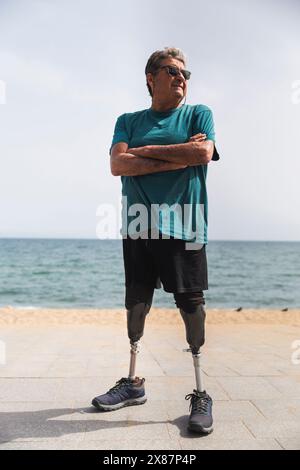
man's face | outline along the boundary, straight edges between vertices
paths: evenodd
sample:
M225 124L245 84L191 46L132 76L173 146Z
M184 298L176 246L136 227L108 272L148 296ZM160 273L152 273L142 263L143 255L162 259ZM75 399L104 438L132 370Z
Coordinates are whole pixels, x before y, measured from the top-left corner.
M158 70L158 71L155 75L147 74L148 81L152 89L153 98L160 99L164 101L177 101L184 98L186 94L187 90L187 82L181 74L176 76L171 76L166 68L163 68ZM172 58L167 58L161 61L161 66L170 65L175 66L179 69L185 69L185 65L179 60Z

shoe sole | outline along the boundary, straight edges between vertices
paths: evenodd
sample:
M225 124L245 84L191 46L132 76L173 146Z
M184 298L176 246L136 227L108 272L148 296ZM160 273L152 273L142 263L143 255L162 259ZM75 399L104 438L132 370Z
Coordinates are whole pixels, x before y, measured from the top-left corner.
M213 426L212 426L208 428L204 428L201 426L190 424L189 423L188 428L189 431L201 434L209 434L213 432Z
M147 397L144 396L139 398L133 399L129 399L123 402L113 405L107 405L101 404L95 399L92 400L92 405L96 407L98 409L104 411L111 411L119 409L124 407L144 404L147 400Z

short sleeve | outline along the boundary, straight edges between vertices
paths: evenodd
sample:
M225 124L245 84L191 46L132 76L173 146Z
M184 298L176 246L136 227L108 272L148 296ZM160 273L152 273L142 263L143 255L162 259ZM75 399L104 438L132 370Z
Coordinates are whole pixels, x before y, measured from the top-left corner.
M198 133L202 133L206 134L206 140L212 140L215 144L215 136L214 123L213 114L211 110L207 106L201 105L197 105L195 108L192 130L192 136ZM212 160L219 160L220 158L215 145L214 147L214 151L213 155Z
M109 152L110 153L113 146L117 143L121 142L125 142L129 144L129 136L126 127L125 118L126 114L122 114L124 115L119 116L117 120L115 125L113 137Z

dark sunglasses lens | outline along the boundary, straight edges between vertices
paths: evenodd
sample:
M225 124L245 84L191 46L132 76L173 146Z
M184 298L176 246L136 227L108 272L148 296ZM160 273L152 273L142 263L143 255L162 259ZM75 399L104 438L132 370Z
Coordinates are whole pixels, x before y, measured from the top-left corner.
M188 80L190 79L191 74L192 73L187 70L182 70L182 73L185 79Z
M169 74L173 76L176 76L180 74L180 70L174 67L168 67ZM189 80L192 73L187 70L181 70L182 75L184 76L185 80Z
M178 69L173 67L168 67L168 71L170 75L175 76L177 76L179 73Z

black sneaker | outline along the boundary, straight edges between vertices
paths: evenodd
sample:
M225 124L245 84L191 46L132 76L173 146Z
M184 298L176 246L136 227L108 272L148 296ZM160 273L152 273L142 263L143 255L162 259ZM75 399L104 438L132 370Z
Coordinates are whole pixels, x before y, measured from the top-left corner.
M188 430L200 433L207 434L211 433L213 431L212 404L213 403L211 398L205 391L201 392L193 390L194 393L188 394L185 398L186 400L191 399L190 406L191 413L190 414L188 426Z
M109 411L115 410L126 406L139 405L144 404L147 400L144 385L145 379L140 379L137 377L133 382L131 379L122 377L107 393L96 397L92 400L92 405L100 410Z

